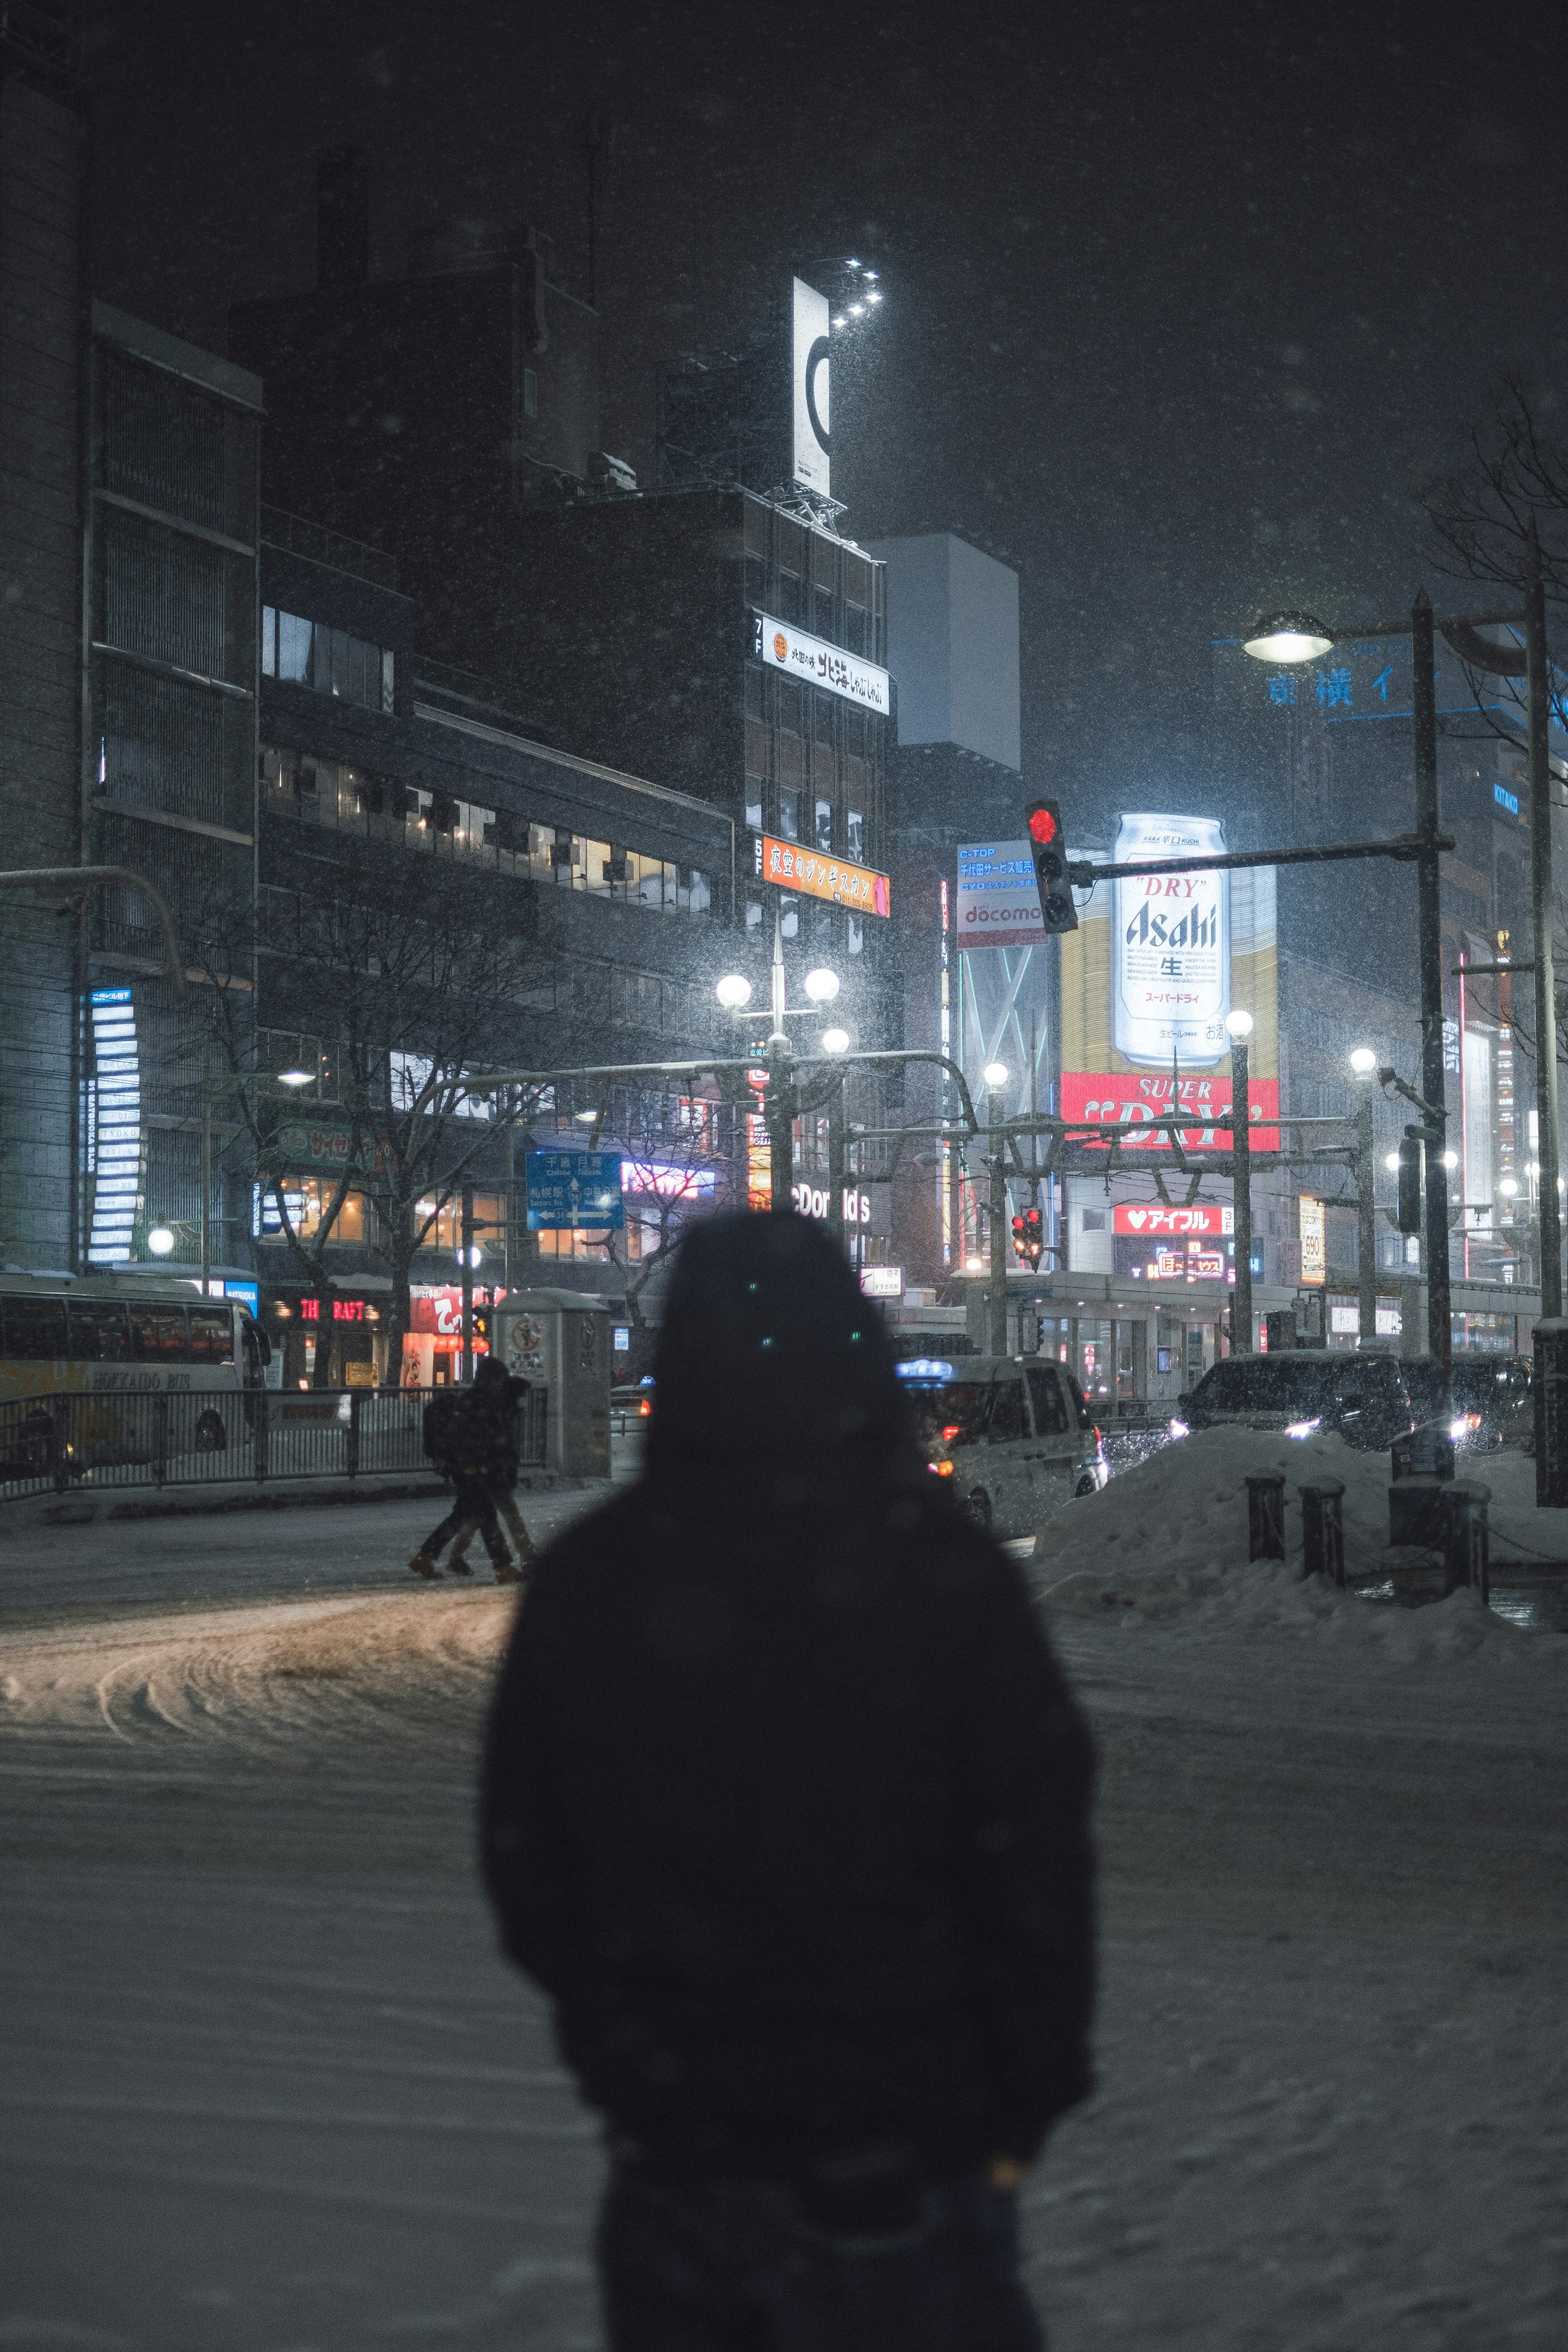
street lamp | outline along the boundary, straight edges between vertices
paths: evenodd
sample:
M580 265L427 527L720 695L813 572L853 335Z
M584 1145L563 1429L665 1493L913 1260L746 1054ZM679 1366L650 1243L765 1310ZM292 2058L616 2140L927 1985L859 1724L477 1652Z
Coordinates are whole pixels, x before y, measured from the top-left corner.
M730 1012L739 1012L749 1003L752 993L752 984L749 979L737 972L721 977L715 986L715 995L721 1007Z
M796 1102L791 1072L793 1049L784 1024L789 1017L814 1016L840 992L840 976L827 968L817 968L806 975L804 984L810 1003L806 1007L787 1007L781 923L776 914L770 980L770 1028L767 1043L768 1076L763 1108L770 1146L770 1198L775 1205L790 1201L793 1188L793 1129ZM724 975L714 987L720 1004L734 1017L742 1017L752 998L752 984L743 974Z
M1358 1341L1363 1346L1376 1338L1375 1222L1373 1080L1379 1064L1375 1051L1364 1046L1352 1050L1348 1058L1356 1081L1358 1318ZM1398 1154L1390 1155L1393 1169L1397 1172Z
M147 1247L153 1255L161 1258L168 1256L174 1248L175 1237L168 1227L160 1225L150 1230L146 1236Z
M841 985L839 975L827 968L818 968L806 974L804 982L805 992L815 1004L825 1004L837 997Z
M294 1069L278 1074L278 1082L293 1089L314 1083L315 1074L300 1069Z
M1010 1074L1006 1066L999 1063L992 1063L985 1066L983 1071L983 1077L987 1087L994 1090L1003 1088L1006 1086Z
M848 1032L840 1027L831 1027L823 1033L819 1040L820 1050L830 1055L839 1055L847 1051L851 1043Z
M1244 642L1244 651L1255 658L1282 664L1293 664L1322 656L1331 650L1335 639L1314 616L1300 613L1283 613L1265 616L1257 623L1253 635Z
M1251 1260L1252 1229L1249 1075L1247 1042L1255 1027L1253 1016L1243 1008L1236 1008L1226 1016L1226 1027L1231 1039L1232 1079L1233 1219L1236 1278L1232 1305L1232 1353L1252 1352L1252 1321Z

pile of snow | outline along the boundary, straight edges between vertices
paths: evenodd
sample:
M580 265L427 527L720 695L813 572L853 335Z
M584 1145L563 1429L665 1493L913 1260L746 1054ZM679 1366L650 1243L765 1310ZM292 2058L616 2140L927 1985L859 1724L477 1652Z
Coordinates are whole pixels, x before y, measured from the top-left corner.
M1387 1575L1404 1555L1388 1550L1388 1455L1357 1451L1333 1434L1292 1441L1279 1433L1222 1426L1177 1441L1047 1521L1037 1536L1030 1574L1037 1592L1050 1607L1100 1616L1115 1613L1131 1625L1165 1620L1188 1633L1310 1633L1325 1641L1381 1648L1391 1658L1410 1662L1467 1657L1480 1652L1550 1651L1554 1666L1568 1671L1568 1641L1523 1633L1465 1591L1420 1609L1375 1605L1356 1591L1338 1591L1322 1580L1302 1578L1302 1483L1325 1475L1342 1481L1346 1565L1352 1578ZM1273 1469L1284 1473L1286 1560L1248 1562L1247 1476ZM1519 1456L1489 1459L1480 1479L1496 1492L1495 1465L1510 1465L1510 1490L1529 1474L1532 1520L1554 1523L1565 1514L1533 1512L1533 1465ZM1536 1549L1558 1539L1531 1530ZM1510 1521L1523 1516L1521 1507L1505 1507Z

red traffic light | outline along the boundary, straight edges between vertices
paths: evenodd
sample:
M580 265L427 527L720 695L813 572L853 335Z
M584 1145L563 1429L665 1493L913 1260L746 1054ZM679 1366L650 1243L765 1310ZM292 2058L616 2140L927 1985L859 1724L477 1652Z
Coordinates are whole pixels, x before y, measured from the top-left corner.
M1040 807L1032 812L1027 820L1029 835L1033 841L1041 845L1049 845L1058 836L1059 829L1057 818L1048 807Z

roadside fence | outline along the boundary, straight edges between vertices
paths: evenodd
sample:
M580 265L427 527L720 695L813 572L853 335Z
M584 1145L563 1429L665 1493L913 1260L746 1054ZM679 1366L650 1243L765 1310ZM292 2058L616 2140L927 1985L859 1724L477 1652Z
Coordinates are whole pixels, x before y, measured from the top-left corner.
M389 1473L435 1473L421 1444L425 1406L449 1390L407 1389L395 1391L358 1388L341 1391L221 1391L54 1392L0 1402L0 1500L56 1492L98 1494L108 1490L363 1476ZM547 1391L535 1386L521 1402L522 1468L544 1466Z

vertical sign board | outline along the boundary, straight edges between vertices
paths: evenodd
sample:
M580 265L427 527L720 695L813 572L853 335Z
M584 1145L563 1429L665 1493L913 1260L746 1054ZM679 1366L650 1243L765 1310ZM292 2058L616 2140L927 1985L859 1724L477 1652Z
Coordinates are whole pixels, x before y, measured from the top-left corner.
M957 847L957 939L961 953L985 947L1003 947L1017 941L1043 943L1047 938L1029 843L1022 839L1002 843L962 844Z
M1300 1281L1303 1286L1321 1286L1326 1283L1327 1268L1325 1208L1321 1199L1304 1194L1299 1200L1300 1255Z
M793 427L793 477L796 483L825 497L830 495L829 308L827 299L796 278L792 287Z
M94 1179L88 1259L91 1267L130 1262L138 1202L142 1188L142 1116L138 1037L132 989L125 987L92 990L89 1000L95 1071L87 1125L90 1171Z
M1123 878L1096 886L1087 904L1079 900L1079 929L1060 938L1060 1110L1067 1118L1114 1121L1134 1129L1190 1106L1193 1120L1181 1130L1185 1149L1228 1150L1230 1132L1214 1122L1232 1107L1226 1013L1238 1007L1250 1013L1249 1087L1254 1150L1278 1150L1279 1076L1276 879L1273 868ZM1207 816L1133 813L1120 816L1112 856L1117 863L1226 851L1223 825ZM1169 1150L1163 1132L1150 1133L1147 1149Z

